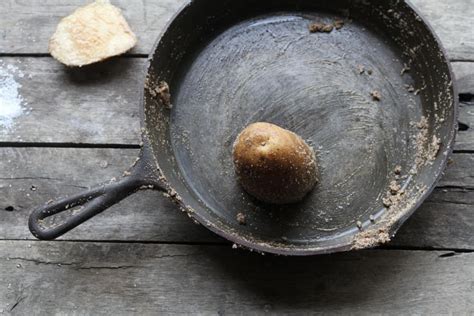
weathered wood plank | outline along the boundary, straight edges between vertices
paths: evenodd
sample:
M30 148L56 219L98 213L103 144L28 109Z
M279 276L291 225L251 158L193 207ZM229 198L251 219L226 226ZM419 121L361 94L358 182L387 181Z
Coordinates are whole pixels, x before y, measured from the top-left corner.
M75 70L63 67L50 58L29 58L5 57L0 59L0 68L15 67L10 72L14 75L17 82L22 85L19 92L25 102L25 108L31 109L30 113L16 118L14 126L10 130L0 129L0 142L24 142L28 143L43 142L84 144L138 144L140 140L139 131L139 99L144 63L143 59L120 58L98 65ZM456 146L457 150L474 150L474 109L471 103L463 103L460 112L460 121L471 128L459 133ZM460 82L460 93L474 93L474 87L471 83L474 79L474 63L453 63L455 72Z
M139 133L140 126L139 119L139 95L142 88L142 74L144 59L121 58L109 61L105 63L79 69L66 68L49 58L0 58L0 67L7 70L21 86L19 93L24 101L25 113L16 118L12 127L6 130L0 126L0 141L7 142L44 142L77 143L138 144L140 140Z
M450 164L447 168L445 174L441 180L438 186L446 187L450 187L465 188L474 189L474 155L470 154L455 154L451 156Z
M457 86L461 101L459 114L460 130L457 136L455 150L466 150L470 151L474 150L474 101L472 97L474 94L474 62L456 62L452 63L453 69L456 79Z
M455 60L474 60L474 27L474 17L472 14L472 9L474 6L474 0L437 1L429 0L409 0L429 22L440 39L447 52L450 59Z
M136 157L138 150L130 149L83 149L61 148L0 148L0 212L2 219L0 223L0 239L33 239L26 226L28 216L31 209L46 202L50 199L75 193L88 187L120 175ZM450 189L438 189L407 223L391 245L398 247L432 247L446 249L474 249L474 236L472 232L474 221L474 155L464 154L455 154L446 175L440 185L450 187ZM156 192L140 192L62 237L68 240L113 240L167 242L224 242L204 228L194 224L169 201Z
M459 120L459 131L456 138L455 149L456 150L474 151L474 102L461 102L460 105L458 122Z
M424 249L434 248L437 249L474 249L474 236L473 232L474 224L474 190L458 189L436 189L426 202L410 217L387 247L414 247Z
M31 238L26 223L29 211L52 198L70 195L90 187L120 176L134 161L138 154L138 149L82 149L60 148L0 148L0 211L2 220L0 222L0 239L18 239ZM65 238L71 239L106 240L128 240L189 241L218 241L209 231L192 223L186 215L177 210L173 204L156 192L144 191L130 197L77 229Z
M0 9L0 53L47 53L49 40L61 18L71 13L78 7L92 1L76 0L61 0L35 1L3 0ZM126 0L113 0L113 4L121 8L132 29L138 37L138 44L130 53L148 54L152 47L154 42L164 27L166 23L179 8L184 4L187 0L151 0L130 2Z
M329 313L358 315L377 314L424 314L428 315L451 314L468 315L474 311L474 254L431 251L405 251L387 250L367 251L303 258L264 256L233 250L227 246L201 246L50 242L2 241L0 245L0 309L18 315L56 315L60 314L95 315L155 315L160 314L251 315L264 313L277 314L307 314L324 315Z
M68 0L30 1L5 0L0 8L0 53L47 53L48 41L60 19L71 12L79 6L84 4L84 0ZM473 0L442 1L422 0L412 0L413 4L429 21L447 49L449 57L458 60L474 60L474 31L470 26L474 25L474 18L472 14ZM116 0L112 2L121 7L132 28L139 37L138 46L130 53L148 54L156 38L167 22L178 9L187 0L150 0L131 3L124 0Z
M452 65L453 71L455 75L458 90L460 94L474 94L474 62L453 62Z

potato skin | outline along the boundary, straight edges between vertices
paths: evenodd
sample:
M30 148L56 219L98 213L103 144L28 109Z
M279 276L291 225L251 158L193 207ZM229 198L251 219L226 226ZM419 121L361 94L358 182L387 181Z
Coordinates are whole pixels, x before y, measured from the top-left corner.
M259 122L248 126L238 135L233 148L233 157L235 172L240 183L246 192L263 202L275 204L286 204L300 201L315 185L318 181L318 169L315 154L312 148L299 136L274 124Z

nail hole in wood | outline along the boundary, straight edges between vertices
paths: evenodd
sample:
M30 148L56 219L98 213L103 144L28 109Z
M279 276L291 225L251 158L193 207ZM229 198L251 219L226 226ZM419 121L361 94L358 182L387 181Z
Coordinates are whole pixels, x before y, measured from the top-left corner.
M470 128L469 125L466 124L461 122L458 122L458 130L461 131L466 131Z
M474 100L474 94L470 93L462 93L460 94L459 95L459 101L462 102L469 102L473 100Z

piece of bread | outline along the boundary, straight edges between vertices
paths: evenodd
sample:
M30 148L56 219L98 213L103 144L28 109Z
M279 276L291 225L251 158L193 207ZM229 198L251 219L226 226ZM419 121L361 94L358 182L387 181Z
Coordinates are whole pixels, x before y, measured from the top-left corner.
M123 16L120 9L114 6L107 0L97 0L94 2L78 9L70 15L62 19L58 25L56 30L49 43L49 51L53 57L62 63L68 66L82 66L101 61L110 57L122 54L134 47L137 41L136 37Z
M313 188L318 181L318 168L315 154L312 148L299 136L292 132L279 127L273 124L258 122L250 125L239 134L234 144L233 151L234 166L237 177L244 190L256 198L267 203L284 204L298 202Z

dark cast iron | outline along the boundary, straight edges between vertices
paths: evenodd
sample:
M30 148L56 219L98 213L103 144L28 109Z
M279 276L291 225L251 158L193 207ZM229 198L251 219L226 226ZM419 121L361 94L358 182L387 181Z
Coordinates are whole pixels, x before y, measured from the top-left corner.
M141 188L162 191L199 223L236 244L259 251L290 255L311 255L373 246L388 240L430 193L444 170L455 138L457 109L452 73L444 50L431 29L411 5L403 1L323 0L195 0L184 6L167 26L150 56L141 105L142 114L143 146L139 160L121 180L113 181L81 194L48 204L33 211L29 223L30 230L38 239L55 239ZM320 163L321 183L300 203L281 206L267 205L254 200L240 189L233 172L232 145L235 137L246 125L259 121L271 122L298 133L315 148ZM310 33L307 26L314 21L330 23L343 18L345 26L330 33ZM399 183L404 193L399 204L388 207L382 202L392 181ZM155 90L162 80L170 85L172 107L165 104ZM47 225L48 217L59 213L63 216L58 223ZM237 213L245 214L246 226L236 220ZM371 91L381 92L381 101L372 100ZM402 168L399 176L392 171L398 166ZM421 154L431 152L429 160ZM421 128L424 117L427 125Z

